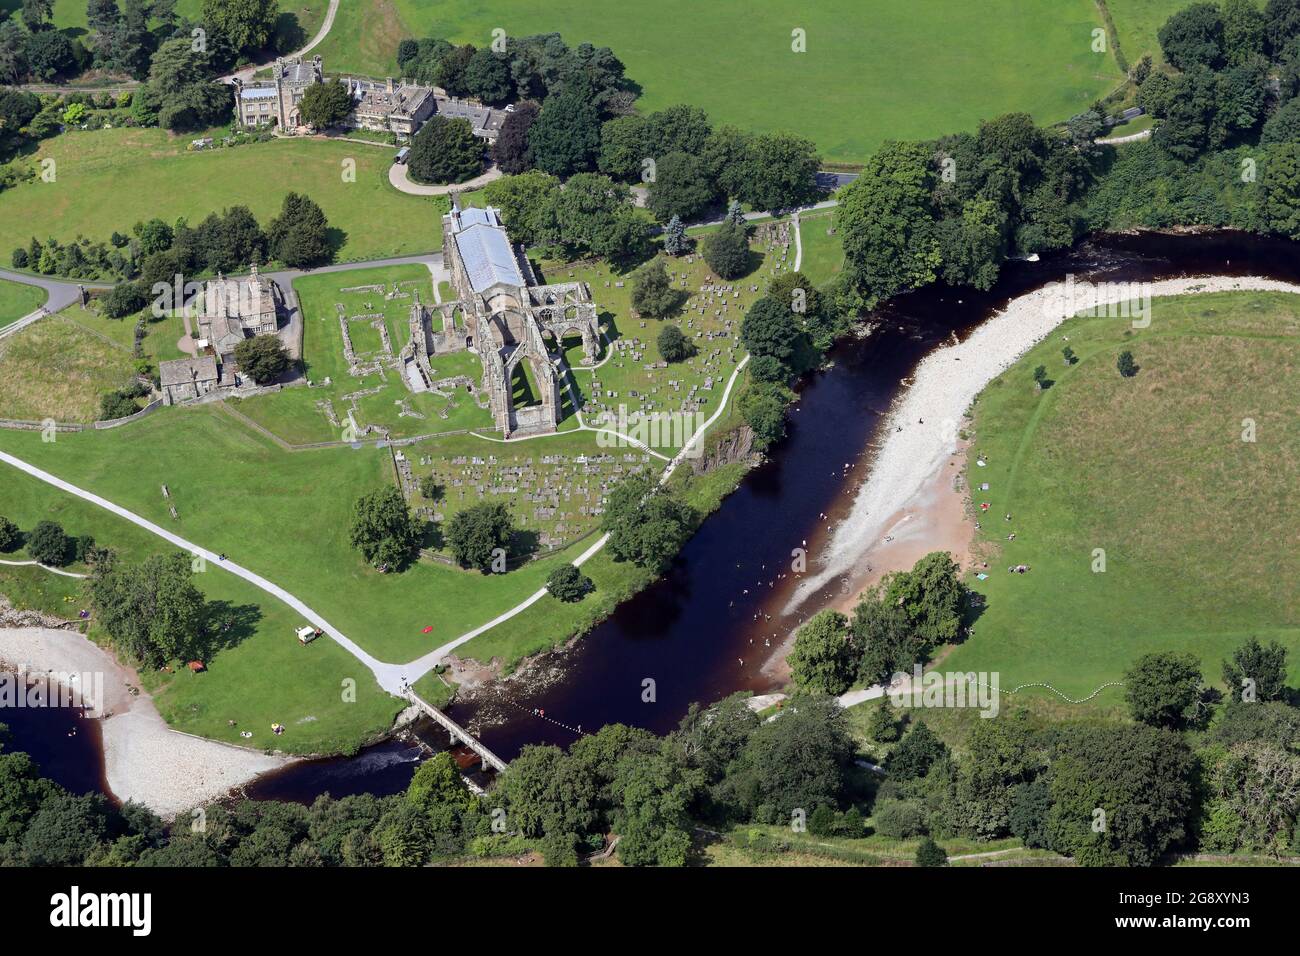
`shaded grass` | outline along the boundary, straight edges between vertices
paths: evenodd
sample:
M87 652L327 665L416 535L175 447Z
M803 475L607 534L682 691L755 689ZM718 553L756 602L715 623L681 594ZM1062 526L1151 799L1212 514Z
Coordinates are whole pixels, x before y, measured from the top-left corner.
M37 287L0 279L0 329L29 314L45 302L47 297L44 291Z

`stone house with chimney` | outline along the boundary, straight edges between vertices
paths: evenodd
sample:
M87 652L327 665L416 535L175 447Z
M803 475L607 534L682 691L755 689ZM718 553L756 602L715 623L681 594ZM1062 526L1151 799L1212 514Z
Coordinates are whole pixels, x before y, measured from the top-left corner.
M270 80L254 80L244 84L237 77L234 82L236 89L236 119L239 124L248 127L274 126L285 131L293 131L303 125L298 108L307 88L324 80L322 58L318 55L305 63L301 58L275 60L273 75Z
M209 348L222 365L235 366L234 350L242 340L258 335L275 334L278 330L280 294L274 282L260 274L255 263L246 277L228 279L221 275L207 281L202 294L202 301L197 316L200 347Z
M220 383L219 369L214 355L201 355L196 358L189 358L171 361L164 361L159 364L160 380L164 404L173 405L199 398L217 389Z

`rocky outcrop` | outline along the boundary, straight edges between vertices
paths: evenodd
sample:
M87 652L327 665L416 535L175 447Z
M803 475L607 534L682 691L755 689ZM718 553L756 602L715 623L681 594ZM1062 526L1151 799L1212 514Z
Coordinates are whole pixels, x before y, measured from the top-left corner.
M753 462L756 456L753 450L754 434L749 425L743 425L723 435L709 445L700 457L689 459L694 475L704 474L724 465L740 462Z
M4 595L0 595L0 628L17 628L36 627L54 629L76 629L78 623L64 620L35 610L21 610L14 608Z

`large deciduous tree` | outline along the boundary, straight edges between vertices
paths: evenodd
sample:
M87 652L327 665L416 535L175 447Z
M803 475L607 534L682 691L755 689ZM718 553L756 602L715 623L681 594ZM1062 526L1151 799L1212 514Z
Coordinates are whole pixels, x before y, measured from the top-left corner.
M435 115L427 121L413 139L406 165L417 182L442 184L464 182L480 174L483 169L484 144L482 140L475 136L468 120Z

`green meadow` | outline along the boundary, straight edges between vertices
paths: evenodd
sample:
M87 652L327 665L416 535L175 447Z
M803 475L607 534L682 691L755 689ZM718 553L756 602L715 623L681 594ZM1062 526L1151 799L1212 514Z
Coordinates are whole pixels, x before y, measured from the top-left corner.
M1022 683L1045 681L1074 698L1085 697L1105 682L1118 681L1137 656L1156 651L1190 651L1199 658L1207 681L1219 684L1221 661L1250 636L1279 641L1291 649L1291 677L1300 676L1300 594L1293 585L1300 572L1300 509L1293 492L1300 469L1300 428L1293 399L1300 384L1300 296L1234 293L1157 299L1149 329L1134 330L1127 318L1077 318L1066 323L986 388L974 406L974 440L966 472L975 501L991 504L978 541L989 563L987 581L969 581L988 601L971 637L942 662L946 671L1000 671L1003 691ZM1123 379L1116 370L1117 355L1127 348L1140 366L1137 376ZM1122 700L1120 688L1104 690L1089 707L1112 707ZM1031 371L1041 363L1053 385L1037 392ZM1080 361L1066 367L1060 350L1068 343ZM1026 574L1008 573L1009 565L1028 564Z
M32 312L46 300L46 294L42 289L15 282L0 280L0 329Z
M223 570L210 566L194 580L209 602L223 602L237 610L247 629L234 646L218 652L203 674L146 672L139 676L163 715L175 729L247 746L304 754L350 751L388 728L402 705L379 688L368 671L333 641L321 640L303 648L293 634L300 621L290 608ZM59 521L70 535L92 535L99 544L114 548L128 561L171 550L165 542L130 523L0 463L0 512L26 530L45 519ZM28 567L0 567L0 591L20 606L37 607L71 619L86 606L79 581ZM355 703L344 699L344 681L355 681ZM276 737L269 728L278 721L288 730ZM108 639L91 625L90 638L99 641ZM8 560L24 560L22 551L4 556ZM245 730L252 732L252 739L238 737Z
M32 160L54 159L55 182L28 182L0 192L0 248L6 261L13 248L27 245L34 233L42 241L51 236L65 244L79 236L106 243L114 230L126 234L137 221L156 217L172 222L183 216L195 225L213 211L240 204L248 206L264 227L279 211L285 194L291 190L311 196L321 207L334 231L332 239L339 262L428 252L441 248L440 216L446 210L446 199L399 194L386 180L391 158L389 150L340 142L282 140L200 152L186 151L190 137L177 137L158 129L123 128L67 133L42 142Z
M609 46L644 90L639 107L648 111L683 101L705 108L714 120L758 131L788 130L813 138L830 162L858 163L885 139L921 139L976 126L979 120L1014 110L1028 111L1041 121L1063 121L1115 87L1122 78L1111 54L1091 52L1092 33L1102 22L1093 0L885 0L864 5L860 0L827 0L793 9L778 0L663 0L653 8L654 29L647 29L647 9L613 0L557 0L544 4L504 0L361 0L341 6L330 34L319 49L328 69L382 76L396 74L396 44L405 37L436 36L485 47L498 27L510 36L559 31L570 45L586 42ZM807 52L792 51L794 30L804 30Z

